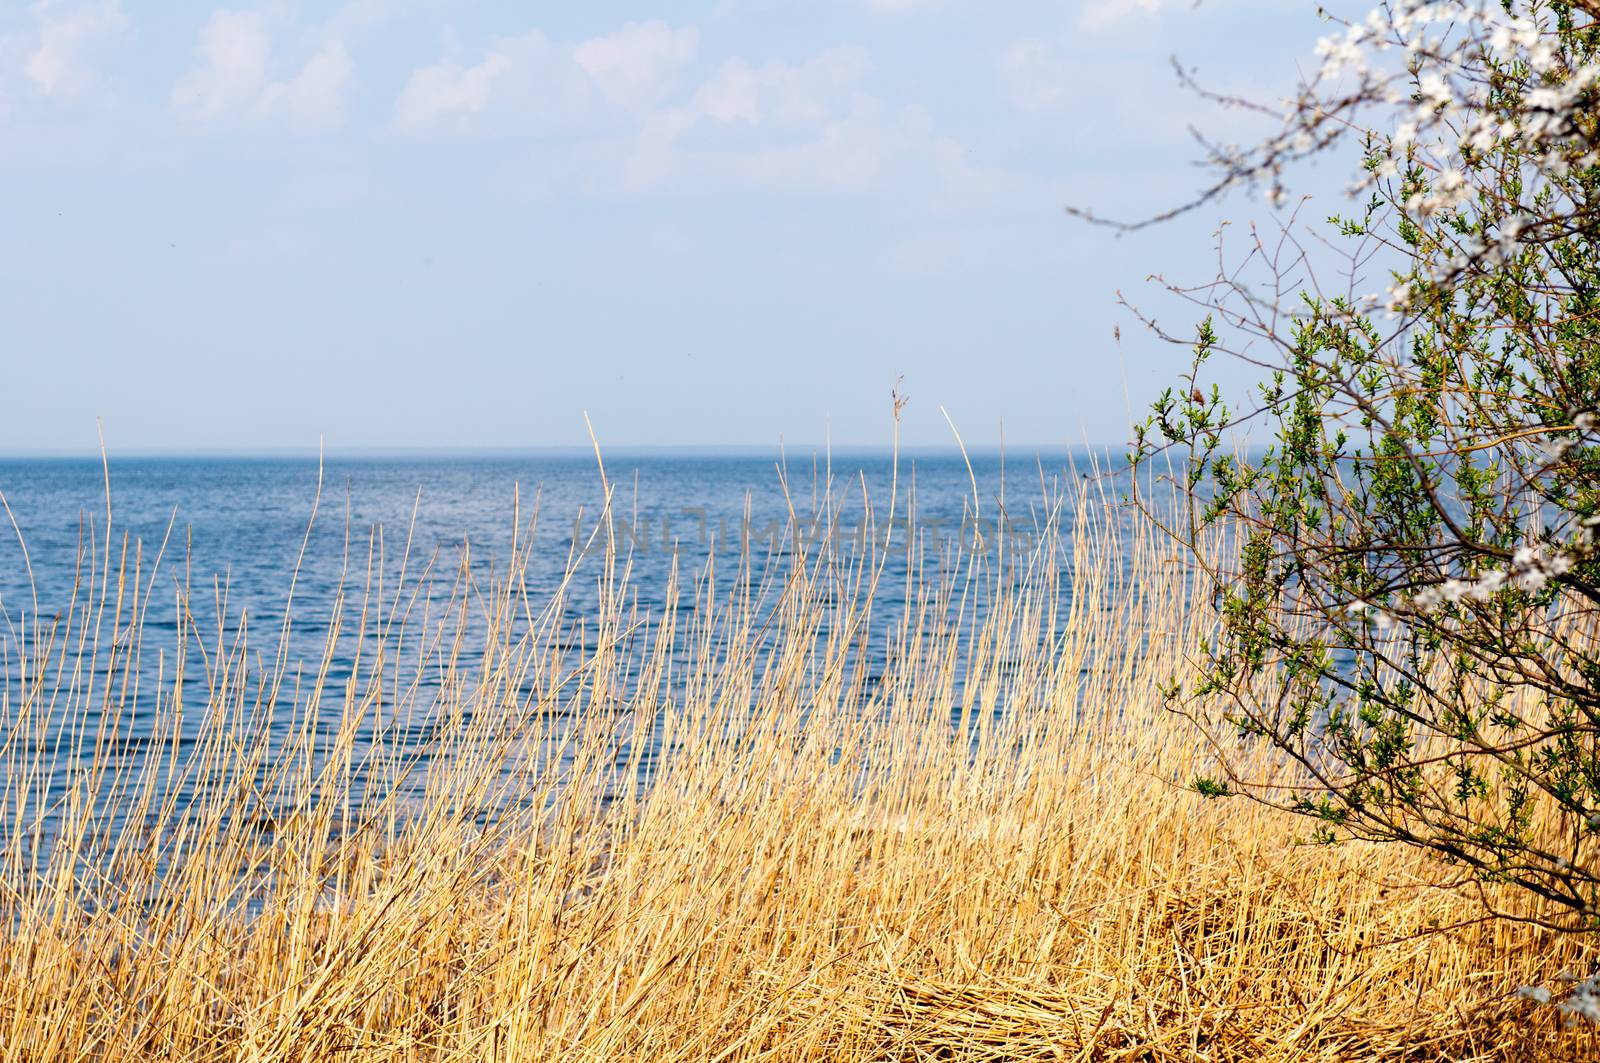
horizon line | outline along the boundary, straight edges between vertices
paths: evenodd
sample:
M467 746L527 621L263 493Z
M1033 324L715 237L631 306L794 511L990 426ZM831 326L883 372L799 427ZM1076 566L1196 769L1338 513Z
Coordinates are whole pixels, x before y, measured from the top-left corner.
M61 460L105 460L304 459L432 459L490 457L594 457L593 445L564 444L560 445L498 446L464 445L426 446L273 447L130 448L122 450L47 448L0 451L0 461ZM730 443L660 444L619 444L599 447L602 456L674 456L775 457L794 453L892 457L896 447L880 444L779 443L768 444ZM1077 454L1126 451L1127 443L1005 442L966 446L967 455L997 456L1018 453L1029 455L1046 453ZM964 450L953 443L899 445L898 452L908 456L961 456Z

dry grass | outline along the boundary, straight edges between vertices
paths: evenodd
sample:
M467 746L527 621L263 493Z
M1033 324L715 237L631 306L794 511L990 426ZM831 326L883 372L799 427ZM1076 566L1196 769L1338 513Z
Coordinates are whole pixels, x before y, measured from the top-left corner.
M1305 825L1243 801L1204 801L1182 785L1207 767L1204 746L1155 694L1208 622L1157 539L1120 533L1102 499L1067 498L1069 536L1049 531L1033 556L916 557L903 579L876 553L813 547L716 586L702 578L646 616L618 552L573 578L600 581L603 605L576 646L558 606L525 590L530 533L496 576L405 574L357 552L320 669L293 670L279 633L205 621L187 588L153 593L152 565L103 526L88 542L76 601L53 624L11 630L0 702L5 936L0 937L0 1060L1168 1060L1587 1059L1600 1053L1595 1037L1513 997L1515 987L1582 963L1583 943L1511 921L1482 922L1475 894L1437 886L1448 871L1397 848L1297 845ZM164 635L144 625L165 607L183 621ZM414 750L421 716L434 720L425 761ZM882 616L887 594L909 604L903 621ZM890 648L881 678L859 650Z

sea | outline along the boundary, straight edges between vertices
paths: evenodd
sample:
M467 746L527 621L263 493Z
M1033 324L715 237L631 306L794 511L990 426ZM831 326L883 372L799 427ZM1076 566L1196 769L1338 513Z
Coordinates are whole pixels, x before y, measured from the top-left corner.
M715 556L782 549L792 513L808 535L857 535L865 506L881 527L894 510L891 538L902 546L913 536L925 550L955 544L1026 548L1055 504L1072 505L1076 480L1094 479L1096 498L1117 502L1127 494L1127 470L1109 453L1065 449L1006 453L890 452L624 452L597 457L584 453L328 457L171 457L0 459L0 614L16 622L37 606L46 618L66 606L90 540L104 541L109 522L113 552L140 543L147 576L159 555L166 580L186 579L190 588L225 590L230 612L274 618L294 576L297 599L309 616L366 563L369 545L381 544L386 562L460 559L485 571L505 563L515 537L535 537L528 575L531 594L554 592L569 564L569 546L594 534L609 494L612 531L631 557L631 582L647 594L699 571ZM816 520L827 509L836 513L830 532Z
M527 555L522 581L535 607L561 590L565 620L581 632L601 593L599 575L607 536L627 560L630 602L646 615L697 579L734 580L789 551L831 536L840 550L862 549L861 528L874 527L873 550L887 542L877 617L888 627L907 606L905 576L915 540L924 559L963 549L1027 557L1052 514L1069 528L1074 505L1109 506L1129 528L1136 517L1119 504L1128 495L1129 471L1114 455L1086 450L984 452L772 451L400 455L0 459L0 686L12 692L0 712L0 729L16 711L24 670L18 651L59 618L82 622L83 586L107 568L139 573L121 591L149 603L143 627L144 698L161 689L153 668L173 665L159 650L176 643L183 602L193 615L189 702L206 703L204 657L248 624L254 653L272 655L276 634L289 619L288 672L315 667L328 647L328 624L339 596L358 599L376 582L387 596L421 572L467 573L486 582L505 570L515 547ZM356 638L336 640L325 678L332 692L355 670ZM66 751L103 721L84 715L52 722L56 742ZM124 706L120 740L136 751L150 706ZM58 797L73 777L73 757L53 755L51 791ZM1042 560L1070 574L1070 541ZM418 700L425 712L431 678L419 678ZM880 675L887 661L875 656L860 663ZM340 714L335 696L328 709L330 722Z

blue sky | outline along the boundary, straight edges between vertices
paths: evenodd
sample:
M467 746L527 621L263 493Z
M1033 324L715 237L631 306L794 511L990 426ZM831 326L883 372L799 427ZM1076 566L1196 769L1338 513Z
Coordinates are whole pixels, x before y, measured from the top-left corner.
M0 453L93 450L98 418L114 451L394 447L527 447L583 443L585 409L607 444L881 444L889 439L889 386L903 374L910 443L948 442L942 404L970 442L1122 442L1129 413L1181 365L1182 354L1140 334L1115 303L1118 288L1162 307L1146 275L1207 277L1216 222L1266 212L1243 198L1168 227L1120 239L1065 217L1068 202L1130 215L1170 204L1200 184L1186 127L1237 134L1239 119L1185 96L1167 65L1174 53L1218 85L1269 97L1284 90L1323 27L1309 2L850 0L560 4L369 0L334 5L287 0L231 9L179 0L49 0L0 8L0 322Z

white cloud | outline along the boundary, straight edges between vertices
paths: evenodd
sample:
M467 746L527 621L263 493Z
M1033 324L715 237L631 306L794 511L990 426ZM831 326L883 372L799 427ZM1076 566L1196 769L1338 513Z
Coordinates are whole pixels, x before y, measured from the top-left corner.
M410 76L395 105L394 124L401 129L419 131L439 128L484 112L499 93L499 87L514 71L514 56L520 49L515 42L501 42L478 64L465 68L452 62L442 62L416 71ZM537 33L531 35L542 45L544 35Z
M556 45L539 30L494 41L481 61L466 67L449 59L415 71L396 100L393 124L404 132L419 133L496 128L506 131L527 132L530 125L568 125L592 118L606 106L645 116L671 96L683 68L695 57L699 36L693 28L675 29L659 21L627 24L619 32L590 39L569 48Z
M335 39L323 45L293 78L267 85L261 95L261 110L268 115L281 115L295 128L306 130L330 129L338 126L343 119L345 95L353 78L353 63L342 42Z
M177 83L172 94L173 104L188 118L199 121L217 121L256 108L267 84L271 42L265 16L259 12L219 10L213 13L201 32L199 50L202 64Z
M1093 0L1085 6L1079 21L1084 27L1094 29L1107 27L1137 16L1150 16L1158 14L1170 5L1170 0Z
M739 58L725 63L715 76L699 88L689 106L696 120L703 118L723 122L769 123L792 125L823 121L860 91L860 82L870 71L870 60L860 48L833 48L798 66L776 61L755 68Z
M102 42L123 32L129 25L129 20L121 9L119 0L99 0L93 3L71 6L49 0L41 0L33 6L36 29L23 67L25 75L35 91L44 96L70 100L80 98L88 92L94 80L91 64L94 53Z
M927 152L931 141L931 124L925 112L915 106L893 111L876 98L862 97L852 101L848 110L825 120L811 137L792 142L764 146L750 152L710 153L702 157L706 171L735 184L782 191L839 193L864 191L883 182L898 164Z
M862 83L872 66L865 52L856 48L833 48L803 63L771 62L757 66L740 59L729 60L682 103L653 111L627 136L585 144L584 153L606 178L600 187L610 192L639 193L652 190L756 187L771 190L834 193L866 188L882 177L892 160L903 155L910 144L926 140L927 117L916 107L893 112L880 100L865 92Z
M467 67L448 60L417 70L411 75L396 102L393 121L397 128L412 133L484 130L489 116L514 119L549 118L575 113L583 107L587 88L584 76L566 51L555 46L541 31L536 30L495 41L480 62Z
M1078 76L1077 65L1067 58L1050 42L1040 39L1029 39L1015 43L1003 50L999 58L999 68L1002 81L1012 101L1024 110L1039 112L1068 108L1079 96L1083 80Z
M744 189L793 194L855 194L892 185L915 188L958 210L1003 197L1014 185L969 163L961 144L936 134L930 117L919 106L893 106L867 90L872 63L862 48L831 47L802 62L753 62L731 57L697 84L684 78L699 46L696 31L653 22L628 24L617 32L564 47L537 30L496 41L473 63L448 59L414 71L395 102L393 126L416 136L442 132L539 138L537 161L518 168L519 180L548 193L552 184L574 184L602 195L689 194Z
M599 92L614 104L633 110L647 109L661 103L674 88L678 74L696 55L699 34L692 28L674 29L659 21L628 23L619 32L585 41L573 49L573 60L589 77Z
M749 135L730 143L719 137L706 144L694 135L701 122L687 109L660 116L630 137L585 145L585 155L599 167L595 190L615 194L637 194L655 191L698 192L731 189L753 189L779 193L840 194L863 192L882 183L899 163L927 152L930 140L927 116L918 108L889 109L882 101L864 95L852 99L844 109L802 126L773 130L785 135Z
M353 79L353 63L341 39L334 37L325 40L294 76L274 80L272 30L267 16L259 11L216 10L200 33L200 64L176 83L172 95L172 106L187 120L207 124L278 120L304 132L336 128L343 120L345 96Z
M976 166L960 142L937 133L932 117L920 106L895 106L856 87L832 85L820 96L784 93L769 98L727 95L721 75L697 92L690 106L662 114L632 137L585 145L585 154L597 179L590 187L607 194L696 194L744 191L798 195L861 195L892 188L903 199L916 199L943 214L991 210L997 203L1034 201L1036 189L1013 174Z

